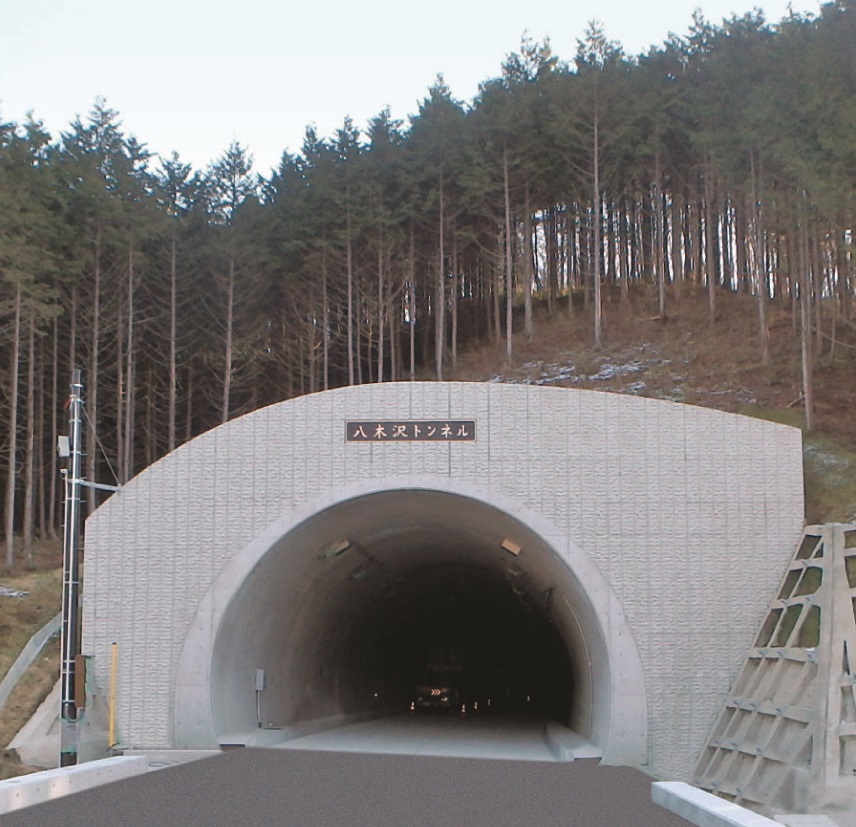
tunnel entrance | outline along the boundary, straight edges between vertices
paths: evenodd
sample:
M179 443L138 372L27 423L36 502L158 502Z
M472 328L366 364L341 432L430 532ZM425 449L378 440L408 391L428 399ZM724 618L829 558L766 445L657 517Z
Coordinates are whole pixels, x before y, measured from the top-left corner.
M581 740L607 763L643 765L647 760L647 708L643 668L620 602L592 559L550 521L498 492L484 492L473 484L437 479L423 489L387 478L337 491L270 525L236 553L212 583L191 619L179 656L174 695L173 738L177 748L208 749L225 744L271 745L298 732L317 732L361 720L453 723L446 715L410 714L421 687L455 689L455 703L479 705L479 720L500 721L509 733L522 714L552 753L551 730Z
M271 544L233 595L220 623L211 664L211 702L220 741L254 729L283 729L314 721L411 710L420 714L457 714L464 710L499 716L544 715L591 739L593 685L599 678L592 669L591 651L603 647L583 591L555 550L541 537L507 513L473 499L438 491L396 490L356 497L316 513Z

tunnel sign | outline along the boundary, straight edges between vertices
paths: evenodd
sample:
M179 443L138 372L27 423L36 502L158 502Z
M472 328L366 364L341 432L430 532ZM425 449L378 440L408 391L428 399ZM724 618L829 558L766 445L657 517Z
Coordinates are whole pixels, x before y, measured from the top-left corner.
M360 421L346 421L345 426L345 438L347 442L405 442L424 441L447 442L476 441L476 420L452 420Z

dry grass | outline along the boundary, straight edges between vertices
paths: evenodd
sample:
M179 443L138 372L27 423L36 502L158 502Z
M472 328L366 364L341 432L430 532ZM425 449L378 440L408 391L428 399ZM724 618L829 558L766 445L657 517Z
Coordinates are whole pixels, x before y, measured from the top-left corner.
M0 597L0 677L5 674L33 634L60 611L62 582L60 547L59 542L44 542L36 545L30 557L25 556L11 572L0 575L0 584L8 589L27 593L21 597ZM59 644L56 640L49 643L24 676L0 712L0 779L16 776L33 770L20 764L15 755L4 749L17 731L33 713L52 688L59 672Z
M514 359L507 365L504 342L478 343L462 353L449 378L461 381L483 381L496 378L508 382L547 383L558 386L594 389L666 399L736 412L800 427L804 425L799 340L796 336L789 303L772 303L768 309L771 364L761 364L756 301L750 296L722 292L717 294L717 322L709 322L706 291L685 289L679 301L670 296L668 318L664 323L657 318L656 294L650 288L633 289L629 303L614 296L604 304L604 334L601 348L593 345L591 314L576 301L571 317L565 302L550 319L543 305L537 309L534 339L528 343L520 332L514 336ZM814 369L816 429L805 436L806 518L809 523L856 520L856 417L851 413L856 394L856 342L844 340L831 354L828 339ZM561 367L574 372L555 381ZM515 330L522 329L522 319L515 319ZM620 368L611 374L604 367Z
M0 745L7 746L19 729L35 712L50 692L58 678L60 653L59 641L55 639L47 644L38 658L26 672L0 712ZM0 780L35 771L37 769L21 764L14 751L2 750L0 754Z
M19 653L31 636L60 611L61 603L62 575L61 569L28 572L16 577L0 578L0 586L27 593L22 597L10 597L0 596L0 675L5 675Z

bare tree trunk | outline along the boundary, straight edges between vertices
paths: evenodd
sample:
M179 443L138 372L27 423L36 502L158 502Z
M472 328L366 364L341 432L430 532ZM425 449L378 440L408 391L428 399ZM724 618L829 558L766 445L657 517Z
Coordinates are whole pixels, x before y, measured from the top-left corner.
M492 284L492 294L493 324L496 344L501 343L502 339L501 307L500 298L502 293L503 271L494 261L491 261ZM499 242L497 238L497 247Z
M457 367L458 349L458 336L459 314L458 294L459 290L458 241L456 236L453 243L452 263L451 328L451 357L453 369Z
M814 352L820 357L823 352L823 318L822 309L823 303L821 299L823 295L823 273L824 269L819 240L814 232L810 240L811 268L813 285L815 326L814 330L816 341Z
M440 177L439 202L439 239L435 317L435 354L436 376L439 381L443 381L443 365L446 346L445 313L446 307L445 272L446 268L445 261L445 196L444 177L442 171Z
M128 250L128 311L126 357L125 384L125 414L124 418L123 461L124 477L119 481L123 483L133 476L134 471L133 462L134 453L135 411L135 277L133 249Z
M801 225L800 264L800 309L801 323L800 328L802 379L803 389L805 424L806 431L811 432L814 428L812 342L810 326L811 322L810 292L811 288L810 259L808 247L808 233L804 223Z
M36 380L36 386L38 390L35 413L37 426L36 438L36 470L37 476L35 485L37 502L38 535L40 539L46 539L49 535L47 519L47 508L48 498L47 493L46 466L47 462L44 452L44 445L53 446L57 444L55 438L48 440L46 433L45 398L47 394L45 386L45 347L43 341L38 348L38 370ZM48 449L48 455L55 455L56 451Z
M349 385L354 385L355 381L354 318L354 283L351 216L349 207L346 217L347 244L346 251L347 293L347 323L348 353Z
M151 465L158 457L157 441L156 437L157 431L153 388L155 387L155 378L153 374L153 367L149 365L147 378L146 409L145 456L145 467Z
M305 314L306 332L306 355L308 363L308 391L311 393L318 391L316 343L317 317L315 310L315 297L314 286L310 293L309 306Z
M329 333L330 329L329 318L328 282L327 261L327 251L326 244L322 252L322 305L323 367L323 390L329 390Z
M759 330L759 342L761 353L761 363L768 366L771 361L769 326L767 321L768 283L768 271L766 255L766 246L764 238L763 217L761 206L761 180L756 174L754 158L754 153L751 159L751 182L750 195L752 202L750 211L753 225L749 235L753 261L754 285L757 297Z
M360 351L361 342L362 322L361 318L354 320L356 321L355 328L354 355L356 359L356 379L358 384L363 384L363 360ZM355 303L358 309L361 304L361 296L359 282L354 285L356 292L355 299Z
M34 483L36 446L35 437L35 321L31 316L28 327L28 354L26 420L25 464L24 471L25 484L24 488L23 539L23 547L26 554L28 563L32 563L32 550L34 538L35 522L35 487Z
M682 284L684 277L684 270L682 260L682 241L683 237L682 226L682 200L679 192L673 192L671 202L671 227L670 232L673 292L676 303L680 301Z
M223 385L221 416L221 423L226 423L229 418L233 357L234 296L235 282L235 266L234 257L230 255L227 285L226 332L224 362Z
M506 360L510 364L513 354L512 336L513 330L513 288L512 233L508 155L507 146L503 149L503 175L505 223L505 264L506 286Z
M56 318L53 323L52 363L50 401L51 413L51 433L50 446L56 445L59 433L58 428L58 419L59 401L58 388L59 356L58 333L59 326ZM56 513L58 468L56 451L52 450L48 452L51 459L48 485L47 514L47 524L48 536L53 539L58 538ZM75 327L75 321L73 315L76 311L74 299L72 302L72 317L70 321L72 332ZM75 356L70 345L72 364ZM76 295L73 288L72 296ZM73 334L70 341L74 341Z
M410 289L409 329L410 349L410 363L409 367L410 381L415 381L415 343L417 304L416 277L415 276L415 234L413 222L411 220L410 227L410 251L408 269L409 269Z
M630 270L629 266L630 252L630 242L628 229L630 224L627 208L627 197L621 199L619 206L619 229L617 241L618 269L620 284L621 302L625 305L629 304L629 292Z
M189 442L193 436L193 421L192 417L193 411L193 368L192 363L188 365L187 374L187 387L185 396L186 400L185 434L184 441Z
M716 291L717 271L715 257L714 230L714 214L712 173L709 160L705 165L704 178L704 205L705 269L707 276L708 298L708 313L710 322L714 322L716 317Z
M558 288L558 246L556 236L556 207L551 207L548 214L550 218L543 223L544 244L547 264L547 295L548 315L551 319L554 314Z
M7 456L7 475L5 505L5 536L6 544L5 561L7 569L11 570L14 564L15 556L14 532L15 526L15 506L17 471L17 437L18 391L20 347L21 315L21 291L19 285L16 294L12 351L10 369L9 406L9 422Z
M176 446L176 418L177 396L177 263L176 234L173 229L171 244L170 269L170 327L169 360L168 420L168 451L172 452Z
M654 217L654 249L653 262L657 272L658 300L658 316L661 321L666 321L666 281L664 247L664 209L661 186L660 158L658 154L655 160L654 191L652 195L652 202Z
M387 293L385 301L386 306L385 315L387 321L389 341L389 351L390 369L389 373L390 381L396 382L400 377L400 360L398 334L398 322L399 314L395 311L392 282L393 280L391 274L387 281Z
M577 259L576 207L576 205L567 204L565 214L565 236L567 240L566 267L566 276L568 295L568 318L573 319L573 308L574 280L573 274Z
M120 483L127 482L128 476L124 463L125 459L124 442L125 434L124 419L126 411L125 400L128 391L126 383L125 370L125 349L127 341L126 336L123 298L120 294L117 301L116 342L116 354L117 378L115 386L116 404L115 438L116 442L117 471Z
M94 278L92 312L90 367L87 385L87 398L86 411L91 424L86 430L87 438L86 474L89 480L96 480L97 445L95 429L98 422L98 400L100 335L100 312L102 275L101 260L102 228L99 220L96 232L96 247L94 257ZM96 492L94 488L87 488L88 514L93 512L97 503Z
M593 239L594 248L593 253L594 321L594 339L596 347L600 347L602 343L602 306L601 283L601 251L602 237L601 214L600 170L599 113L597 105L595 109L593 140L593 226L594 230Z
M385 338L384 334L385 324L385 282L383 248L383 235L380 231L378 241L377 265L378 289L377 297L378 329L377 368L377 379L379 383L384 381L385 353Z
M533 319L533 284L534 280L533 265L532 226L529 188L527 185L525 193L523 228L524 238L524 258L523 277L525 281L524 290L524 330L527 342L531 342L534 334Z

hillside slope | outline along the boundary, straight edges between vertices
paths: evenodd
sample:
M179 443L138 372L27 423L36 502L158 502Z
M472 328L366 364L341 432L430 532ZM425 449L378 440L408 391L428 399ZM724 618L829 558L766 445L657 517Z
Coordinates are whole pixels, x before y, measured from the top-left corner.
M735 412L804 427L800 342L789 302L773 302L768 306L771 364L761 364L756 301L750 296L723 292L717 295L718 317L713 325L708 319L706 291L684 291L679 300L673 299L665 323L656 318L656 296L650 288L640 287L633 290L627 303L616 296L604 304L604 334L602 348L593 347L591 313L576 301L571 315L565 302L550 318L543 306L536 310L534 336L530 343L521 332L514 335L514 356L510 364L505 360L505 341L482 343L465 349L446 378L467 381L500 381L582 388L647 396ZM833 309L830 304L814 366L815 430L804 435L806 478L806 519L808 523L856 520L856 418L852 410L856 394L856 331L847 321L836 319L834 348L832 343ZM523 328L522 319L515 321L515 330Z

